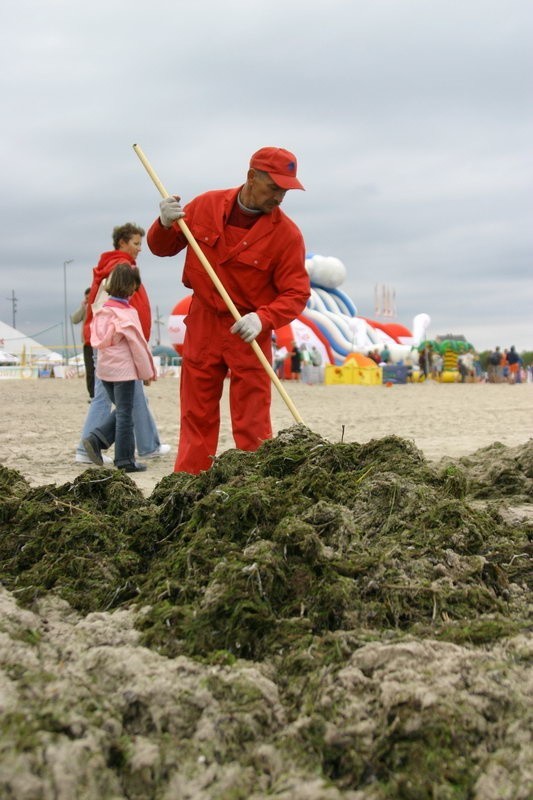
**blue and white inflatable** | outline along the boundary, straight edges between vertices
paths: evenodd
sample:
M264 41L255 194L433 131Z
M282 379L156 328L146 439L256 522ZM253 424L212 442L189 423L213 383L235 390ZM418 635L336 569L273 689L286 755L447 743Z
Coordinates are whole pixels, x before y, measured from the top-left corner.
M299 320L305 323L307 319L312 326L327 342L337 365L343 364L347 355L354 351L366 354L376 348L380 350L387 344L393 362L402 361L409 353L415 355L416 346L425 338L430 319L427 314L419 314L413 320L412 332L397 323L381 323L359 316L356 306L350 297L339 288L346 278L346 268L338 258L314 254L306 256L306 267L311 280L311 296Z

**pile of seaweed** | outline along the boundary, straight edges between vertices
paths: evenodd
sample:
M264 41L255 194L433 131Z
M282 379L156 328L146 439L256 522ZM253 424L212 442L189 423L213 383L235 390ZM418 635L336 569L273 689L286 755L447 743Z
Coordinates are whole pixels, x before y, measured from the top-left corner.
M472 498L491 499L498 499L512 497L514 502L532 503L533 499L533 438L524 445L516 447L508 447L498 442L477 450L474 454L459 458L457 463L467 472L469 483L469 494ZM447 459L442 459L445 464Z
M71 483L32 488L18 472L0 467L0 581L22 608L36 612L54 597L83 615L111 610L130 615L149 656L121 655L118 649L95 647L85 658L99 667L90 676L91 694L75 670L65 698L67 671L51 666L40 676L38 658L27 676L8 659L8 678L16 681L28 709L7 714L5 745L6 786L12 792L22 768L41 786L53 781L40 756L47 742L74 748L77 740L103 764L95 771L84 756L66 756L80 785L96 781L86 797L260 798L259 785L270 796L363 800L527 797L531 784L525 670L530 653L532 517L508 513L516 504L530 505L533 495L533 442L512 450L496 444L467 458L430 464L412 443L393 436L364 443L330 443L302 426L293 426L253 453L229 450L199 477L177 472L164 478L147 499L124 472L90 468ZM28 651L43 633L24 621L14 635ZM70 648L82 663L85 652ZM32 746L20 737L27 728ZM102 620L92 619L93 636Z
M88 469L71 484L30 488L22 476L3 467L0 472L0 581L25 605L52 590L81 612L107 610L132 602L145 609L140 618L144 644L170 656L182 654L203 658L238 657L256 660L308 647L314 641L346 630L367 640L384 635L428 635L445 641L483 643L527 629L532 524L511 522L501 513L501 502L472 505L473 498L508 495L531 499L533 482L533 441L517 450L498 474L496 485L483 484L479 464L487 460L485 451L467 461L432 466L412 443L393 436L364 443L329 443L303 426L293 426L253 453L231 450L216 459L211 470L195 477L180 472L164 478L146 499L127 475L110 469Z

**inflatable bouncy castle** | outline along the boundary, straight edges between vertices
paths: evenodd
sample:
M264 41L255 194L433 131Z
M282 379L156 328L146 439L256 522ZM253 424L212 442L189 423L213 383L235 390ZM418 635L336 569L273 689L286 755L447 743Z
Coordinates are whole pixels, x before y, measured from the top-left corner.
M418 346L425 338L430 322L429 316L424 313L414 316L412 330L396 322L381 322L360 316L352 299L339 288L346 278L346 268L338 258L318 255L307 255L306 265L311 281L311 296L302 314L290 324L274 332L278 346L291 349L293 341L300 347L304 343L308 349L315 346L322 356L323 363L341 366L352 353L366 354L375 349L381 350L387 345L392 363L402 362L409 356L418 359ZM176 304L168 321L168 331L171 344L180 355L186 330L184 322L192 297L187 296Z

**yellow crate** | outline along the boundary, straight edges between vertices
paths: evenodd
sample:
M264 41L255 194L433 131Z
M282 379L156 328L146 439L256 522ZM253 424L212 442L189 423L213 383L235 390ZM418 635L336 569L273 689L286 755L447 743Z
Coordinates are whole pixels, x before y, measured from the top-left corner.
M353 383L360 385L382 385L382 370L379 366L373 367L359 367L355 366L354 369Z
M348 365L339 366L328 364L325 369L324 381L326 385L353 384L354 382L354 366L350 364Z

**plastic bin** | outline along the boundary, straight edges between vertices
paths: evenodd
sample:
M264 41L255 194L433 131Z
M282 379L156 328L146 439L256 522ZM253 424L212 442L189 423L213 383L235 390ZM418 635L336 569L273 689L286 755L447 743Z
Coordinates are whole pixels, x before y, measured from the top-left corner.
M377 365L374 367L369 367L355 366L354 369L353 383L360 385L382 385L382 369Z
M319 384L324 382L324 367L304 364L301 369L301 382L308 384Z
M407 383L409 367L405 365L386 365L382 367L382 383L404 384Z
M326 365L325 370L325 376L324 381L326 385L353 384L354 382L354 366L350 364L341 366L331 365Z

